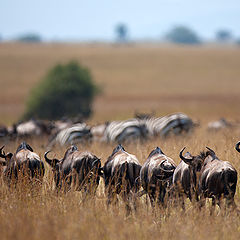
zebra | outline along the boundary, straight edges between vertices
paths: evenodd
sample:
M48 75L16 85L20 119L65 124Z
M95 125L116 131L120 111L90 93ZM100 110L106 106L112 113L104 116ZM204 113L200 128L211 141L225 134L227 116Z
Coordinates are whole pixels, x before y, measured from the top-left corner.
M186 115L182 113L175 113L162 117L154 118L156 117L146 118L145 120L145 124L150 138L151 137L158 136L162 137L166 137L172 133L175 135L179 135L184 132L189 132L194 126L195 125L193 121Z
M57 143L61 145L61 146L66 145L68 145L85 141L91 139L91 135L90 128L86 123L78 123L66 128L65 128L60 131L54 136L52 138L49 145L51 146Z
M120 143L133 140L141 140L147 138L148 133L147 132L146 126L144 120L138 119L133 118L128 120L122 121L115 121L111 122L106 126L102 140L106 142L115 142Z

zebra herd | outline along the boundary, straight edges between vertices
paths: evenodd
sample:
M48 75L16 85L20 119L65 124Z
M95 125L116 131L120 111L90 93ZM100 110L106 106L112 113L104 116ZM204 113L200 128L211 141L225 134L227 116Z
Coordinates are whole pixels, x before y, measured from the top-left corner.
M69 145L79 143L98 141L108 143L124 143L137 140L143 141L155 137L166 137L170 135L178 135L184 133L189 133L196 125L192 120L192 119L185 114L181 113L176 113L161 117L154 117L150 115L139 115L134 118L120 121L112 121L97 125L91 126L83 122L74 122L69 119L62 121L52 121L34 120L34 119L24 122L17 123L10 127L0 126L0 139L4 140L8 139L13 140L21 138L25 139L28 137L41 137L44 135L49 138L49 145L52 146L56 144L62 145Z
M201 208L204 204L206 199L211 197L213 207L217 204L221 206L222 199L226 198L226 205L236 209L234 198L237 182L237 171L230 162L221 160L213 150L207 147L207 150L194 155L188 152L184 155L183 154L185 147L180 151L179 156L181 160L178 165L170 158L158 147L152 150L142 167L136 156L127 152L120 143L113 151L102 167L100 158L89 152L80 152L77 147L73 145L67 149L62 159L53 158L49 157L50 151L47 151L44 156L46 163L53 169L54 180L57 191L62 190L65 192L72 190L82 191L86 194L91 194L95 195L100 179L103 178L108 205L114 201L117 195L121 196L126 205L127 213L132 212L132 206L136 208L137 198L145 194L149 196L152 205L157 204L164 207L171 203L181 202L183 208L185 208L184 199L186 197L193 201L198 202ZM17 149L15 153L5 153L3 150L4 146L0 148L0 157L5 160L0 160L0 172L4 180L8 186L15 185L24 180L31 184L36 180L38 183L43 181L45 170L44 162L40 158L26 142L22 142ZM240 154L240 141L234 147Z
M152 117L136 118L120 121L114 121L92 127L88 127L85 123L80 124L76 124L68 128L61 130L51 142L51 144L58 143L61 145L76 143L88 139L95 141L99 141L109 143L111 142L116 143L124 143L136 140L143 140L150 139L157 136L162 137L166 137L172 134L175 135L179 135L183 133L189 133L193 129L195 125L191 118L189 118L186 114L180 113L176 113L161 117Z

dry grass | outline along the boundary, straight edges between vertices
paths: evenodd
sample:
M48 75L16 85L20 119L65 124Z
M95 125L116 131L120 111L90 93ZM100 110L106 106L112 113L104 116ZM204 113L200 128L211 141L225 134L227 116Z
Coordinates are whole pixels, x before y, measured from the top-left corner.
M203 125L196 130L193 135L186 137L169 138L165 140L157 139L142 144L138 143L125 146L126 150L136 155L141 163L145 161L150 151L157 146L161 147L166 154L179 163L178 153L183 146L187 146L188 150L194 154L204 149L206 145L214 149L220 158L229 161L240 171L239 163L240 155L234 149L234 145L239 139L240 129L222 131L218 133L207 133L205 127L207 121L224 116L234 120L238 119L239 115L240 81L240 49L222 49L202 47L196 48L146 46L128 47L69 45L54 45L48 44L34 45L0 44L0 82L1 86L0 105L1 122L10 123L16 120L21 114L24 108L24 102L31 87L42 77L46 70L57 62L65 62L70 59L80 60L84 65L90 67L97 82L104 86L104 95L99 97L94 105L95 113L91 122L130 117L136 109L149 112L154 109L158 115L169 113L175 111L183 111L196 119L200 119ZM0 239L147 239L240 239L240 220L236 212L226 213L218 208L213 216L209 216L209 203L202 212L188 202L186 212L182 212L181 208L157 209L152 210L146 203L144 195L139 201L138 211L126 219L124 204L120 203L107 209L103 183L98 188L97 196L84 202L81 193L77 192L56 195L51 171L48 166L41 192L26 189L21 191L14 190L10 191L1 180L0 185ZM104 163L114 146L97 143L87 146L79 146L80 150L89 150L101 158ZM35 151L43 157L47 139L33 139L29 141ZM6 151L15 151L19 141L6 144ZM59 158L63 155L65 148L56 147L54 151ZM238 184L236 196L236 203L240 207L240 189Z
M102 180L97 192L97 196L84 201L80 192L71 192L57 195L54 189L54 185L51 171L46 165L47 170L41 192L36 192L27 190L23 191L9 191L6 186L2 184L0 191L1 202L0 211L0 219L1 239L147 239L205 239L239 239L240 235L240 222L239 217L236 212L226 213L220 211L218 207L214 215L210 217L209 210L210 200L206 208L201 212L187 200L187 208L184 213L180 207L172 208L152 210L148 201L147 206L145 196L141 197L138 204L138 211L133 213L130 217L126 218L125 205L121 201L115 206L107 207ZM207 145L213 148L222 159L230 161L240 172L239 161L240 157L233 147L239 136L239 131L230 132L226 131L214 134L206 134L205 129L199 128L191 137L177 138L170 138L165 141L158 139L146 143L142 145L139 143L125 146L129 152L136 154L141 163L145 161L150 151L158 145L162 148L165 153L179 163L178 153L185 144L192 153L197 153ZM103 163L112 150L113 146L96 143L90 146L79 146L80 149L86 149L91 151L101 158ZM43 156L45 149L41 145L42 141L30 141L36 152ZM57 147L53 150L58 158L62 157L65 149ZM240 206L240 190L238 185L235 199L238 206ZM14 150L18 143L13 143L6 146L7 150Z

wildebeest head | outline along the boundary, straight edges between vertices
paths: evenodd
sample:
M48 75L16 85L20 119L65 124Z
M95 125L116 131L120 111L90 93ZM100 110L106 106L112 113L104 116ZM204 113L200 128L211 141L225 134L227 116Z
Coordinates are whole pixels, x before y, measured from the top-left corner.
M235 148L240 154L240 141L236 144Z
M205 152L201 152L199 155L195 156L192 156L188 151L183 157L183 153L186 147L184 147L180 152L180 154L179 155L182 160L192 168L195 172L200 172L203 165L204 161L206 157L215 155L215 152L209 148L208 147L206 148L210 151Z
M52 151L48 150L50 151L45 152L44 157L46 162L51 166L54 176L54 180L56 184L57 188L59 186L60 180L60 172L62 167L62 163L64 158L62 159L52 158L51 160L47 155ZM72 147L70 148L66 151L66 152L64 156L66 157L67 153L71 151Z
M195 178L194 185L197 186L200 177L200 173L204 164L215 159L217 159L216 155L214 151L208 147L206 147L208 150L209 151L201 152L199 155L193 156L188 152L183 157L183 153L186 147L184 147L180 152L179 156L184 162L190 166L192 177Z
M76 151L78 151L78 150L77 146L73 145L69 148L68 148L64 155L63 159L60 160L55 158L51 159L47 157L48 153L51 152L50 150L46 152L45 152L44 156L47 163L54 169L59 171L60 163L63 162L64 159L70 154Z

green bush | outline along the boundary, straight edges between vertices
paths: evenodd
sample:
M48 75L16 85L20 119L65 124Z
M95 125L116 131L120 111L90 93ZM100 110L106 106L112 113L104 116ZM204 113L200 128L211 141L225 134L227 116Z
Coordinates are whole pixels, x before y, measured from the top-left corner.
M78 116L86 118L90 116L91 112L91 108L92 102L95 96L98 91L98 87L94 83L92 79L91 75L88 69L79 65L79 64L73 61L65 65L57 65L52 69L49 72L41 82L33 89L27 102L27 106L26 111L24 115L24 119L34 118L54 120L59 119L63 117L74 117Z

